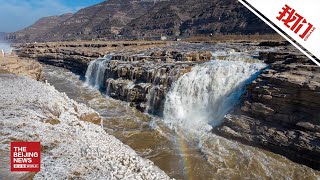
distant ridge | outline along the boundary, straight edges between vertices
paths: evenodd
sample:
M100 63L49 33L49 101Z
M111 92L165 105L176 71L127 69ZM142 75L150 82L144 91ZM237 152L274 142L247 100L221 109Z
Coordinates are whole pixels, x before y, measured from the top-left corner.
M273 31L253 14L235 0L154 0L109 0L80 10L74 14L67 14L42 18L29 27L14 33L5 34L5 38L18 42L48 41L81 40L101 38L112 39L121 37L125 39L136 38L147 38L158 37L162 35L173 37L180 36L189 37L187 36L217 34L254 34L258 32L262 34L267 33L273 33Z
M21 30L14 33L8 33L7 38L8 40L14 39L18 42L29 42L36 41L38 37L43 36L50 32L53 28L57 26L61 23L73 16L72 12L58 16L54 16L44 17L35 22L34 24L26 28Z

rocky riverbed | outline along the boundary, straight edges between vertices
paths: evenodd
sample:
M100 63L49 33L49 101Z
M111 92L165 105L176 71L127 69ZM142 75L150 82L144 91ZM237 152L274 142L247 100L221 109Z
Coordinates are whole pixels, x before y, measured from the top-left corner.
M128 45L121 44L104 49L99 46L83 45L79 49L77 45L50 44L22 45L17 52L18 56L33 58L45 63L67 68L84 76L87 70L97 57L107 54L112 54L111 58L96 60L95 70L90 74L86 74L87 78L98 77L103 78L94 78L93 85L97 87L111 97L128 102L139 110L162 116L166 97L172 86L180 77L190 72L194 67L207 62L212 59L230 61L243 61L249 63L264 62L269 66L248 85L247 89L239 102L226 117L221 125L215 127L211 130L218 135L236 140L249 145L261 147L283 155L294 161L304 164L316 169L320 168L319 151L319 115L316 110L320 107L318 102L319 86L319 68L286 43L231 43L207 44L171 43L154 44ZM95 48L82 53L82 47ZM94 74L96 71L103 74Z

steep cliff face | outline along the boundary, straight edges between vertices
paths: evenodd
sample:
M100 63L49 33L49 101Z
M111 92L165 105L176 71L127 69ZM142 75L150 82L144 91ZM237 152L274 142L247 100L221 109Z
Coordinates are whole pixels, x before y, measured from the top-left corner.
M210 60L212 56L210 52L205 52L183 53L175 51L155 51L150 54L150 56L136 57L135 55L129 56L113 55L112 59L105 61L104 65L98 60L91 62L89 66L95 66L99 63L100 67L93 72L86 74L87 80L95 79L99 76L103 76L99 85L110 97L124 101L129 102L131 106L135 107L140 110L149 112L151 114L162 115L164 106L165 97L171 86L180 76L190 71L192 67L198 63ZM97 87L97 81L94 85Z
M129 102L133 106L142 111L146 110L150 113L160 115L162 114L165 96L172 83L188 69L193 64L189 64L183 67L177 64L163 64L165 65L156 64L152 66L146 67L141 67L133 65L123 64L120 62L113 62L107 69L106 89L109 96L124 101ZM108 75L109 73L113 76Z

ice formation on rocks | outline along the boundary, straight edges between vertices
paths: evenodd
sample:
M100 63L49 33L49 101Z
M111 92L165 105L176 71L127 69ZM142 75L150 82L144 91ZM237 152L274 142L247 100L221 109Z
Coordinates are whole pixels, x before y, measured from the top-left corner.
M52 86L26 78L2 74L0 77L0 146L0 159L4 160L9 158L10 141L40 141L42 149L41 160L41 171L34 176L34 179L67 179L71 178L90 179L170 179L167 175L150 161L138 156L132 149L104 131L100 126L86 121L81 120L84 116L92 114L98 116L95 111L68 98L66 95L59 92ZM13 178L22 174L16 174L10 173L8 159L0 167L0 179L4 178Z

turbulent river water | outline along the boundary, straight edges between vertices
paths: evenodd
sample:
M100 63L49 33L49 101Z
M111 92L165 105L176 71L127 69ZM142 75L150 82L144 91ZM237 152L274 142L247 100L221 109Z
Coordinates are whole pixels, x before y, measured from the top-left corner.
M184 75L174 84L166 99L164 114L164 118L155 117L142 113L131 107L126 103L108 97L98 90L101 80L97 77L90 81L85 82L85 78L64 69L52 66L45 66L45 78L61 92L65 92L70 98L87 105L99 112L102 117L105 130L131 147L140 155L151 160L171 177L178 179L293 179L319 179L319 172L305 166L294 163L279 155L220 137L209 132L210 128L220 123L222 118L226 113L236 103L244 89L244 85L253 78L259 70L266 66L259 63L253 63L221 61L211 61L194 67L191 72Z

